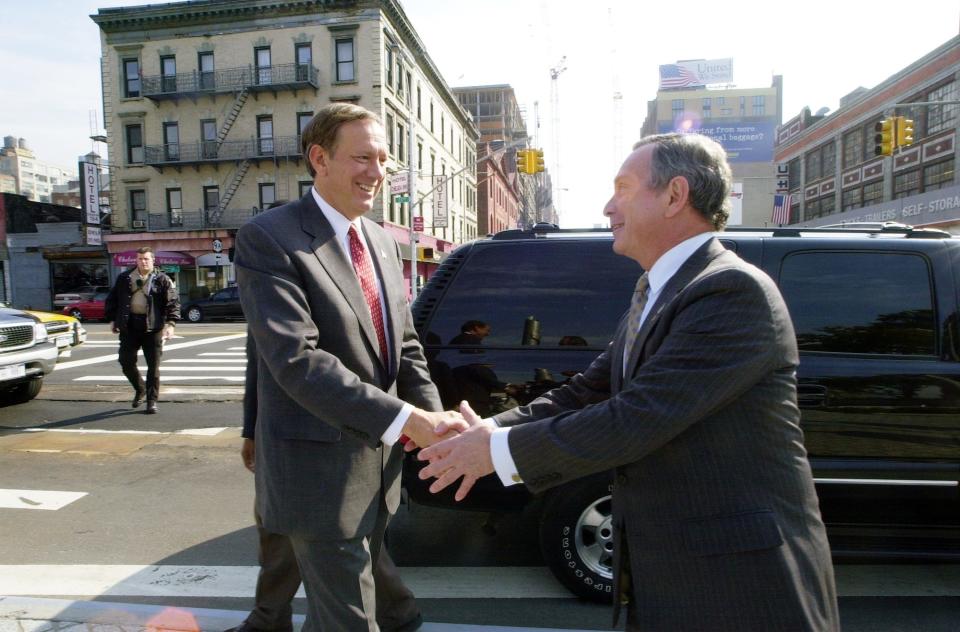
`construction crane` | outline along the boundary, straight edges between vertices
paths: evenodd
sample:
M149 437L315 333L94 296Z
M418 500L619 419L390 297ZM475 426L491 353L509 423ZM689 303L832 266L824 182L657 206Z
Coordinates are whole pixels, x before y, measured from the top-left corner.
M619 161L622 157L623 131L623 96L619 88L619 80L617 52L616 44L617 40L615 24L612 8L608 8L608 21L610 40L613 44L611 50L612 88L613 112L612 110L613 131L612 138L611 173L615 172Z
M558 79L559 75L567 69L565 62L567 56L563 56L560 60L557 65L550 69L551 83L551 96L552 126L554 161L554 167L552 177L554 185L554 206L558 215L560 211L561 199L560 144L560 135L559 131L560 125L559 102Z

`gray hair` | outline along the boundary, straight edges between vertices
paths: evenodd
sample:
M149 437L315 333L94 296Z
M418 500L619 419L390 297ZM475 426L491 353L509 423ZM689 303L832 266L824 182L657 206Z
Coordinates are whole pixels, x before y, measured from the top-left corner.
M685 178L689 186L691 205L711 223L716 231L723 230L729 217L732 176L725 151L719 143L701 134L666 133L644 137L633 146L634 150L649 144L655 145L651 157L650 186L656 190L662 190L674 177L681 176Z

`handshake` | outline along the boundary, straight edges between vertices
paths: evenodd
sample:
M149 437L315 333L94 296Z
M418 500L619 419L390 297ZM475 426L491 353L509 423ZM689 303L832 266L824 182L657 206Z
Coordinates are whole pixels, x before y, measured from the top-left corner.
M490 436L497 425L490 420L483 420L472 410L467 402L463 400L458 411L429 412L419 409L414 409L402 430L409 439L404 448L407 453L422 447L417 459L430 462L419 473L420 479L437 478L429 489L433 493L439 492L458 480L463 479L455 495L457 501L464 499L478 479L494 472L490 446Z

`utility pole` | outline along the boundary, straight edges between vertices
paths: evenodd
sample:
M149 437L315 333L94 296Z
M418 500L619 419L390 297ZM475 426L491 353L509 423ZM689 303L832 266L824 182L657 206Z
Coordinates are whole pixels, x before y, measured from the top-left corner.
M411 303L416 299L418 291L417 285L418 275L417 246L417 237L414 227L414 219L416 199L416 174L413 161L415 155L415 134L414 130L415 120L412 97L412 85L406 85L406 104L408 111L407 123L408 131L407 156L408 168L408 194L410 262L410 299ZM412 74L415 65L412 57L408 57L407 53L398 45L391 46L399 55L410 69Z

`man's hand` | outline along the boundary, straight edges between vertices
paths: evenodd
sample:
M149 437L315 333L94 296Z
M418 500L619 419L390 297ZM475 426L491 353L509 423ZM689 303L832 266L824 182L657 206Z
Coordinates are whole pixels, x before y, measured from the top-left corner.
M431 493L437 493L462 477L462 481L455 495L457 501L463 500L479 478L494 472L490 444L490 437L497 425L489 420L481 420L466 402L461 402L460 412L470 427L457 435L422 450L418 456L418 460L429 460L430 464L423 468L419 473L420 479L438 478L430 487Z
M110 326L112 333L117 334L119 333L119 329L116 324L115 322L111 322Z
M409 451L418 447L430 446L440 440L454 436L459 432L466 429L468 425L456 411L427 412L416 407L405 424L402 431L409 439L405 450ZM412 447L406 448L412 443Z
M162 334L162 339L165 341L173 338L175 329L174 326L168 323L163 327Z
M255 472L255 440L244 437L241 449L241 455L244 466L251 472Z

